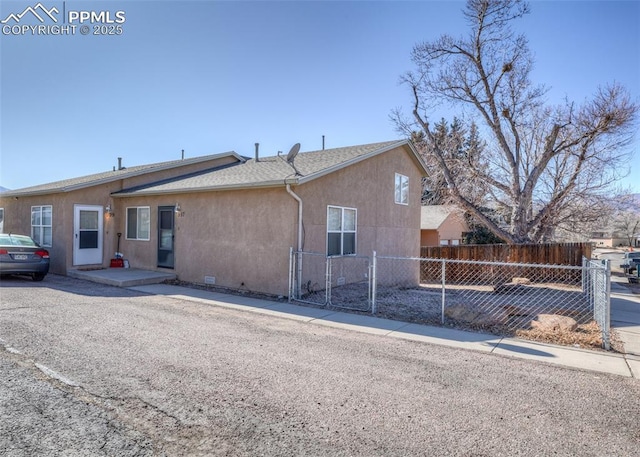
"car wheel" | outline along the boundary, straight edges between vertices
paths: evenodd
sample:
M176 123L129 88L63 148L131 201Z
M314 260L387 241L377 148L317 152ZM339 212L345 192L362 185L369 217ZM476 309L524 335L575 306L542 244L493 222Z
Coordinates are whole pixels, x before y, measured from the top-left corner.
M45 274L41 273L34 273L32 276L33 281L41 281L45 278Z

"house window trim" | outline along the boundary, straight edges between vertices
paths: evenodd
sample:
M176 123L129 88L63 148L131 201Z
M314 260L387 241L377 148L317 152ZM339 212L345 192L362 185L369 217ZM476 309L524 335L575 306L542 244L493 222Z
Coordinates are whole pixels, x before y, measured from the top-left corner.
M151 206L130 206L125 209L126 213L125 228L125 239L133 241L151 241ZM140 221L140 210L145 209L148 211L148 219L147 238L139 237L139 233L140 229L138 221ZM134 238L129 236L129 209L136 209L136 237Z
M31 219L30 223L31 227L31 236L40 246L45 247L52 247L53 243L53 205L32 205L31 208ZM43 209L48 208L51 214L50 219L51 224L43 224ZM40 214L40 224L36 225L33 224L33 215L36 208ZM45 242L44 232L46 228L50 228L51 238L50 244ZM34 230L38 229L38 236L34 236L35 234Z
M327 232L326 241L326 252L328 257L334 257L357 256L357 247L358 215L357 208L334 205L327 205L326 234ZM331 208L341 210L341 230L329 230L329 212ZM329 233L340 233L340 254L329 254ZM354 212L354 230L344 230L344 216L345 210L352 211ZM353 247L354 253L344 254L344 234L354 234Z
M394 180L394 199L395 203L400 205L407 206L409 205L409 177L400 173L395 173ZM407 188L403 187L403 183L406 183L406 187ZM403 194L403 189L406 189L404 193Z

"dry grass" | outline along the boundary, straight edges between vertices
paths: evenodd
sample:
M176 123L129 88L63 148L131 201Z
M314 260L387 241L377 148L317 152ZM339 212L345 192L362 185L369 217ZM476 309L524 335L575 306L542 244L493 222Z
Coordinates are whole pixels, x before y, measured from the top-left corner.
M601 349L603 345L602 334L598 325L595 321L589 323L579 325L575 331L559 330L552 331L537 329L524 329L516 330L515 335L520 338L541 342L592 349Z
M518 330L515 332L515 336L524 339L552 344L576 347L587 349L603 350L602 334L598 325L594 320L590 323L579 325L575 331L548 331L536 329ZM612 351L620 353L624 353L624 347L622 342L615 330L611 328L610 333L610 346Z

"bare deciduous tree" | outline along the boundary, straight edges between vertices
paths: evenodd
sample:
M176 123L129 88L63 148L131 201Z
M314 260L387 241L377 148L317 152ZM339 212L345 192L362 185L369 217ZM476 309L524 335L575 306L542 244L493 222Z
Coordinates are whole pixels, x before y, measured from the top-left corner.
M510 243L538 242L550 239L556 228L591 222L601 216L601 209L624 170L632 153L627 148L632 138L639 108L621 86L615 84L598 89L595 95L580 107L568 101L554 108L545 104L546 89L530 80L533 61L526 38L513 32L511 23L529 11L528 3L518 0L469 0L464 11L470 27L469 35L458 39L445 35L434 41L416 45L411 53L416 70L403 76L403 82L411 88L413 99L412 120L407 120L399 109L391 115L398 128L412 138L437 176L445 182L448 196L496 235ZM477 121L484 141L477 158L458 157L449 149L452 143L438 141L438 134L429 123L427 115L437 102L463 107L463 115ZM503 212L505 223L500 223L483 212L488 200L494 211Z
M640 214L636 212L627 211L617 216L615 227L626 239L629 246L635 246L635 241L640 234Z
M634 247L636 246L636 241L640 236L640 194L635 195L629 195L619 203L617 212L611 221L613 229L616 233L625 237L629 246Z

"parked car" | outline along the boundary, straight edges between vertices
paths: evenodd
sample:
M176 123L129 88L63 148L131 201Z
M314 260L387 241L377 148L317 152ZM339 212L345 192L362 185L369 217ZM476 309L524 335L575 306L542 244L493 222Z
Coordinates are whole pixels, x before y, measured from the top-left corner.
M640 261L640 251L634 251L630 252L626 252L623 257L622 261L619 267L625 270L631 268L635 268L636 263Z
M50 262L50 256L48 251L37 244L31 237L22 235L10 234L0 234L0 275L14 274L19 275L30 275L34 281L40 281L44 279L49 270Z

